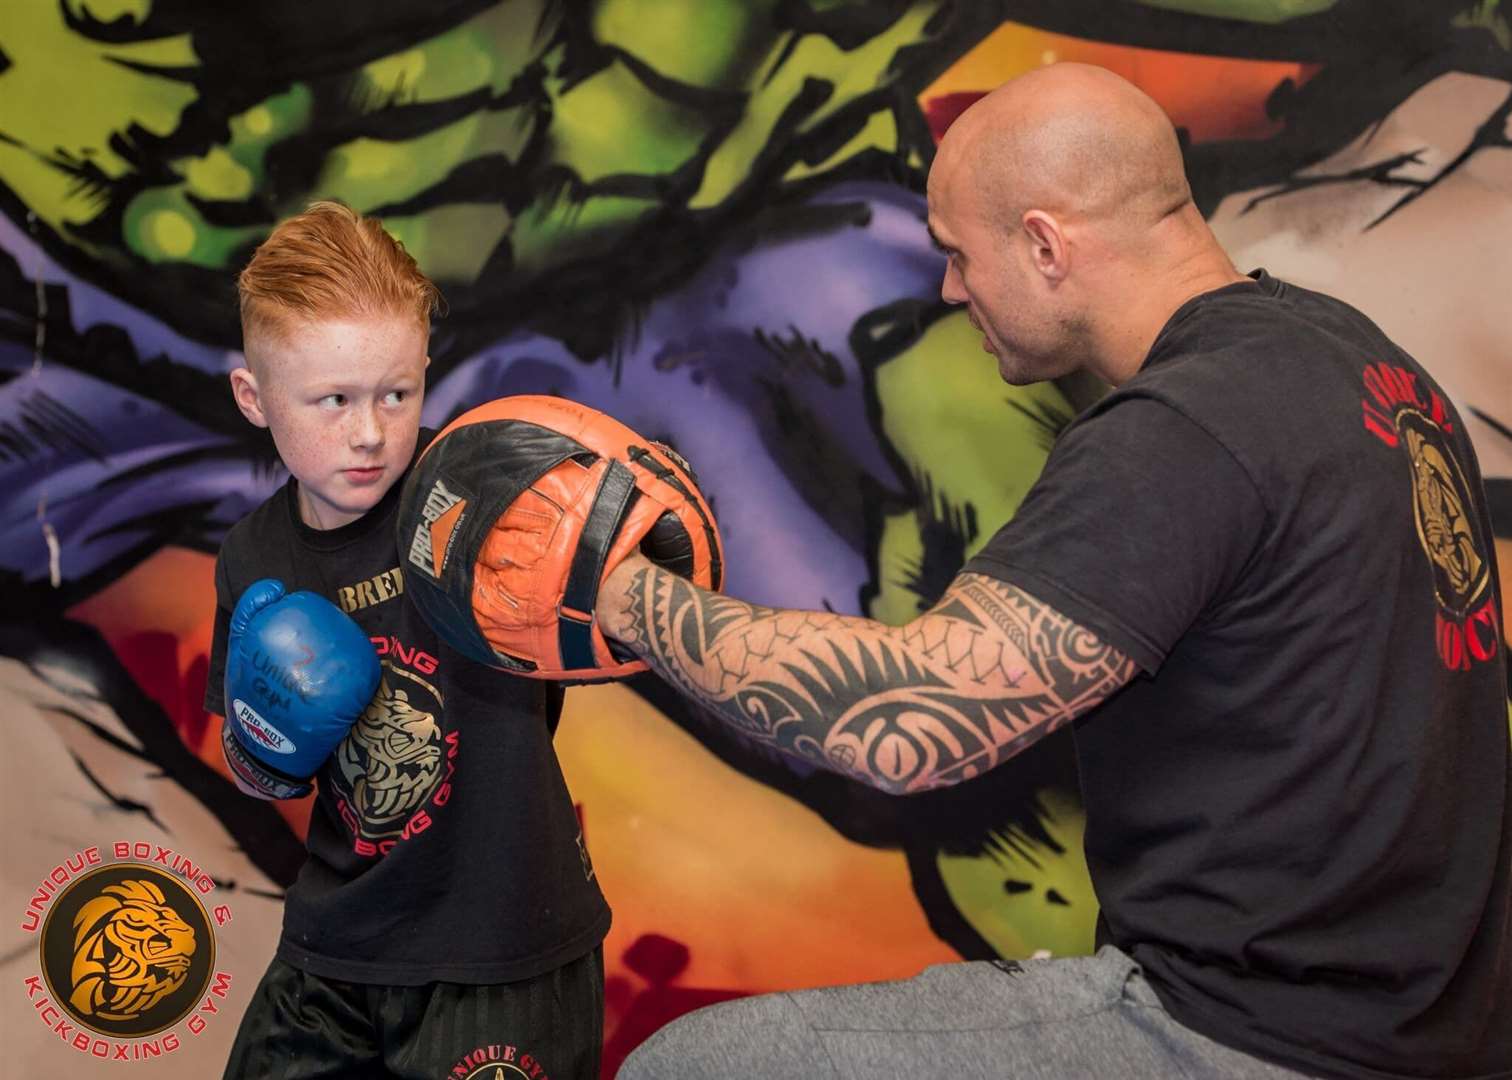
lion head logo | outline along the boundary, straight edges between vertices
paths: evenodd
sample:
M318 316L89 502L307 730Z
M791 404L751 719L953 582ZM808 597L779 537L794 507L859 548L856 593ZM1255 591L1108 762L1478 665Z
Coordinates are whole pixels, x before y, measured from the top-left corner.
M164 892L150 880L128 879L105 887L99 895L83 904L73 919L74 935L70 1004L80 1015L113 1021L135 1020L185 984L196 947L195 931L167 904Z
M336 759L340 775L366 834L380 837L398 832L408 818L430 795L441 779L443 738L433 713L413 707L405 690L393 688L386 677L372 701L338 750Z

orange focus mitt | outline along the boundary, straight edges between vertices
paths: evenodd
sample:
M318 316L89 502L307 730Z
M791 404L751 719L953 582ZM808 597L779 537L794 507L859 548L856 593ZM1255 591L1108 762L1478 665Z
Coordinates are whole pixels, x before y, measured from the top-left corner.
M651 558L703 587L719 590L723 579L723 547L711 511L685 461L603 413L560 397L517 396L498 399L463 414L441 431L423 453L403 485L398 516L398 538L407 591L426 620L454 649L484 664L536 678L581 682L617 678L647 669L643 662L613 651L592 617L600 583L628 554L642 548Z

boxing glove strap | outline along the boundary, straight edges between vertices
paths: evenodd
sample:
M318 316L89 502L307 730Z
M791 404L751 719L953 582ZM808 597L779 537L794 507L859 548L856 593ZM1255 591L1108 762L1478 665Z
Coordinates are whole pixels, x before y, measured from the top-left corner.
M313 791L313 785L308 780L302 781L291 778L259 762L249 755L235 735L234 721L226 720L222 726L222 744L225 758L228 765L242 783L272 799L290 799L303 797Z
M598 666L593 649L592 616L609 549L636 491L634 474L620 462L610 459L581 532L564 590L558 623L560 660L565 668L592 668Z

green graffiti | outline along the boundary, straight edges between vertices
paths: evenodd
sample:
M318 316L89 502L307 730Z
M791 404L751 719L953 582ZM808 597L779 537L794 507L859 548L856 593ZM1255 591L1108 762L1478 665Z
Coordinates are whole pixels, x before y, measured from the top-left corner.
M884 434L925 492L920 505L886 517L878 552L878 592L868 609L873 618L894 624L908 622L939 594L937 590L920 591L915 583L929 559L927 540L937 523L949 524L947 508L970 513L974 526L950 561L968 558L1014 513L1039 474L1056 434L1078 411L1061 387L1051 382L1019 387L1004 384L964 312L956 312L934 323L912 347L877 368L876 385Z
M199 65L188 33L126 41L119 30L95 39L86 32L122 20L125 26L146 24L153 5L146 1L62 5L56 0L9 0L0 28L0 53L8 62L0 76L0 181L47 226L97 257L111 258L113 245L84 241L79 231L108 210L110 185L133 176L135 155L143 138L168 136L179 127L184 111L197 98L195 88L182 77Z
M425 268L445 286L474 285L493 267L515 288L625 243L669 210L726 212L739 191L810 181L867 149L900 150L894 106L920 89L895 62L900 50L926 40L941 0L904 5L892 16L871 15L865 39L840 45L818 26L783 25L776 3L605 0L568 28L566 8L540 0L501 4L376 56L300 53L319 58L261 84L259 71L211 71L199 66L189 33L170 33L172 12L148 22L149 5L111 6L109 14L137 18L157 36L123 45L92 39L93 22L69 26L56 5L27 0L0 42L12 64L0 77L0 182L52 227L58 239L120 268L122 290L174 322L200 295L127 272L134 263L169 264L226 276L277 220L319 198L336 198L390 220ZM138 130L158 140L145 152L122 152ZM209 289L201 302L224 303L224 289ZM922 169L925 153L910 145L910 166ZM804 19L824 18L830 5L815 5Z
M1043 950L1058 956L1083 955L1093 952L1097 904L1084 858L1082 839L1086 819L1075 796L1049 788L1040 794L1050 844L1000 832L992 834L983 853L976 856L940 854L935 862L946 889L959 912L999 956L1024 957Z
M762 58L758 48L770 33L763 28L773 25L774 0L710 0L695 2L669 2L665 0L607 0L597 5L591 24L594 39L609 43L657 71L663 77L693 87L743 93Z

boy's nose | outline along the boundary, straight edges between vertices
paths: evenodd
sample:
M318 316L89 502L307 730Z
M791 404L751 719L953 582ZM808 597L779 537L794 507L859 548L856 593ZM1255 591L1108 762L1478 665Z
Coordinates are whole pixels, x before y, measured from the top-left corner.
M356 409L351 435L353 449L371 450L380 448L384 442L384 432L382 419L376 406Z

